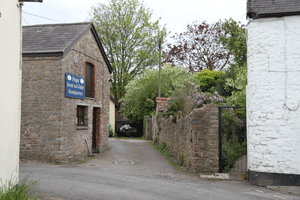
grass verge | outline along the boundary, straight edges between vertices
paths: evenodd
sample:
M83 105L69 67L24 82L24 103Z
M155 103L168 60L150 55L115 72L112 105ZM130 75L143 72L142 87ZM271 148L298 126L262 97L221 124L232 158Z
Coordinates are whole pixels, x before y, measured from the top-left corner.
M162 155L165 157L174 168L180 171L182 171L186 172L187 170L187 168L179 165L178 163L174 161L173 157L170 150L169 149L166 145L166 143L162 142L162 143L158 145L156 142L156 140L153 141L155 142L148 142L148 146L149 145L153 147L158 150L161 154Z
M38 181L29 180L30 175L21 180L19 183L20 184L13 184L17 182L17 180L13 180L2 183L2 181L0 181L0 200L35 200L40 199L37 194L29 192L36 186L37 182Z
M88 158L83 160L74 161L74 163L79 164L85 163L91 160L92 160L92 158Z

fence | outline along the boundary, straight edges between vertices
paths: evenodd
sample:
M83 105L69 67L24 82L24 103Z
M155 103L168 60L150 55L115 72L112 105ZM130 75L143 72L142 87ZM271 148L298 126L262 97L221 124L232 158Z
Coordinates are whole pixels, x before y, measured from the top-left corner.
M154 128L154 124L155 116L146 116L146 126L145 135L147 139L153 139Z

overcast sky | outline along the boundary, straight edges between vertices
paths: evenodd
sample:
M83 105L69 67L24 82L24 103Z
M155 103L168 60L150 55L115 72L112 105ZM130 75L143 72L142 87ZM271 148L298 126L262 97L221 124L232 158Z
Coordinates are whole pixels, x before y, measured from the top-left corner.
M200 22L205 20L210 23L218 21L218 20L232 17L235 20L246 24L246 0L143 0L149 8L153 10L153 21L161 17L161 24L166 24L167 30L171 31L171 35L178 33L184 32L187 24L196 21ZM110 0L44 0L43 3L25 3L23 10L23 19L22 21L23 25L48 24L51 23L68 23L89 21L89 13L92 6L96 6L99 2L107 4Z

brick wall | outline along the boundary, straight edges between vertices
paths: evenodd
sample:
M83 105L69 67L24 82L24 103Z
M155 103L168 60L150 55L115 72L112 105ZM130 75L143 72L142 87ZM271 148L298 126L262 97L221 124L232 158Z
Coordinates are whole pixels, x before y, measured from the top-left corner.
M50 153L46 141L46 134L50 145L53 151L59 151L62 142L61 138L63 138L62 130L63 124L63 119L61 116L62 109L61 108L61 102L64 97L61 85L63 83L62 70L62 61L60 58L50 57L45 58L23 58L22 85L21 123L20 154L20 159L31 160L51 161Z
M77 160L84 159L88 156L88 149L84 138L88 139L90 149L92 145L93 115L93 107L101 108L100 119L101 123L100 134L97 138L97 146L101 151L105 151L109 145L108 138L110 87L109 81L110 75L108 69L91 31L89 31L76 43L65 57L37 57L23 58L23 63L26 70L23 69L22 81L22 117L20 158L23 160L51 161L49 150L46 143L45 134L47 135L55 162L60 163L64 163ZM65 73L69 73L78 76L85 77L85 62L93 63L95 71L95 98L78 99L65 97ZM86 106L88 122L85 128L76 126L77 105ZM77 56L78 63L74 63L74 56Z
M161 118L157 120L159 128L157 134L158 143L165 142L167 147L169 148L175 160L179 163L183 161L183 165L190 166L193 171L202 173L207 172L215 173L219 171L219 166L218 143L219 139L218 134L218 110L216 105L205 105L204 107L194 110L192 113L185 117L174 117L172 116L168 119L163 119Z
M158 111L162 111L166 110L166 100L167 102L168 98L156 98L156 102Z

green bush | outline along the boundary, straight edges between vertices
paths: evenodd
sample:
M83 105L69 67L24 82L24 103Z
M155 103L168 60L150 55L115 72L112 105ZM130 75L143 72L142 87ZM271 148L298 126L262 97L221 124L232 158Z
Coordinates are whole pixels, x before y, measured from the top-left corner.
M220 80L218 79L222 79L222 78L225 73L226 72L221 71L217 71L208 69L204 69L199 73L198 74L198 78L200 81L200 86L202 91L205 92L215 92L216 90L217 82Z

